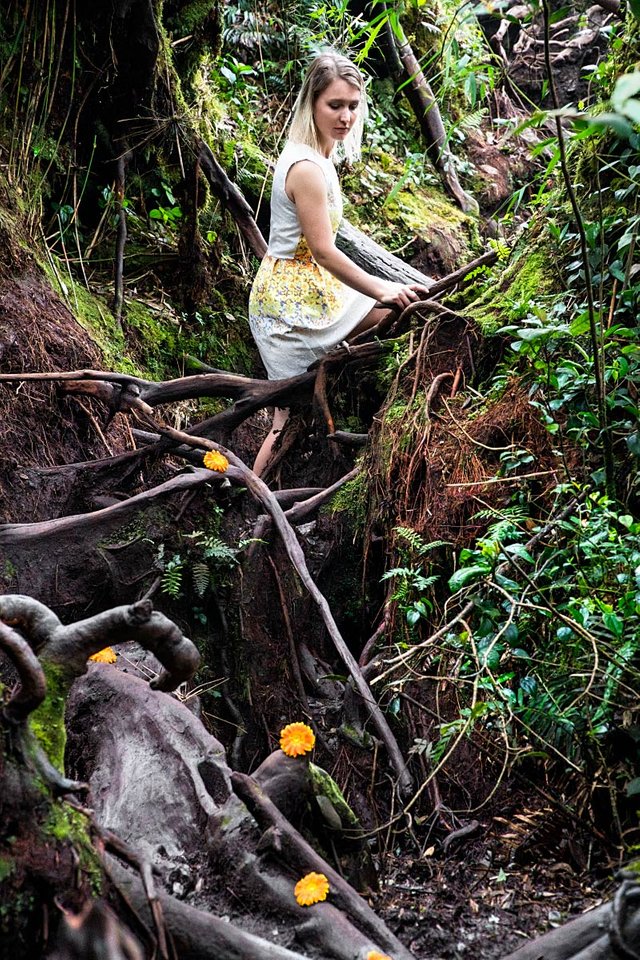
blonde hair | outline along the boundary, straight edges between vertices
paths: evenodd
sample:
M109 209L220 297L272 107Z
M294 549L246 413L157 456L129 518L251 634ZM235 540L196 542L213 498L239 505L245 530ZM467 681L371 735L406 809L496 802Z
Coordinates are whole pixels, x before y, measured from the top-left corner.
M311 62L294 106L289 138L293 142L305 144L320 152L320 143L313 115L314 106L319 95L336 79L345 80L360 92L361 98L356 120L343 143L344 153L348 160L358 159L360 155L363 127L367 113L367 109L364 77L358 68L346 57L331 49L320 54Z

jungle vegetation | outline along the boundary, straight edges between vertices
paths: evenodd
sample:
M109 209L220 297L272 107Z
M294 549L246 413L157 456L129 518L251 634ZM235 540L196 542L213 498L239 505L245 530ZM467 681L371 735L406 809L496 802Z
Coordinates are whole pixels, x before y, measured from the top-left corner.
M85 956L91 938L118 944L112 956L197 956L290 957L412 956L352 889L371 889L399 850L447 849L471 825L504 813L504 863L561 853L574 869L602 876L635 859L640 843L640 589L639 390L640 9L638 2L487 4L322 0L98 0L2 0L0 24L0 642L3 745L0 749L0 941L28 959L46 954L64 926L60 957ZM270 179L305 63L327 45L353 55L369 79L370 108L363 161L341 170L347 218L356 230L340 239L364 263L431 279L430 298L290 382L266 383L246 322L248 293L267 235ZM164 799L113 774L131 741L130 768L181 753L171 731L182 723L190 732L183 765L203 787L187 813L173 814L189 793L177 771ZM327 870L337 915L316 913L315 926L289 910L291 864ZM264 485L247 469L267 428L266 407L288 403L294 412ZM298 720L314 728L318 767L277 751L281 727ZM263 902L258 920L211 879L198 886L205 818L208 864ZM157 656L163 669L154 687L177 694L162 709L132 686L125 670L151 677L159 666L127 651L134 641ZM170 841L156 866L167 895L153 893L151 836L164 816ZM87 657L113 644L120 668L86 665ZM266 947L276 915L287 934ZM94 814L84 805L83 780L92 785ZM104 851L139 869L140 883ZM132 735L150 724L146 747ZM97 919L87 904L111 903ZM136 828L119 837L134 808Z

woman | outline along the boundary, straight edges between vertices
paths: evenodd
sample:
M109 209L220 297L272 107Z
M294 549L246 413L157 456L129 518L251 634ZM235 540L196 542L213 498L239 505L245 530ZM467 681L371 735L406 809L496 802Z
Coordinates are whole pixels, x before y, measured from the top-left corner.
M375 325L387 311L379 303L403 308L418 299L419 285L396 283L374 277L357 266L335 246L335 237L342 215L342 201L336 170L332 159L337 143L342 143L348 159L358 157L366 108L363 74L347 58L332 51L319 55L310 66L294 108L289 138L275 168L271 202L271 223L269 245L253 284L249 305L250 327L270 379L284 379L301 373L338 343ZM263 472L277 437L288 417L289 409L275 408L272 427L256 458L253 470L259 475Z

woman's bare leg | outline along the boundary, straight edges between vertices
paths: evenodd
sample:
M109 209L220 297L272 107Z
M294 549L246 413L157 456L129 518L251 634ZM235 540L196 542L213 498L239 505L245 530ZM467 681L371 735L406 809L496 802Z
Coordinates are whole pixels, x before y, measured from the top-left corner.
M370 329L374 326L384 317L388 314L390 308L386 307L374 307L363 319L353 331L348 338L349 342L353 337Z
M270 458L276 440L283 428L289 416L289 408L281 408L275 407L274 412L272 426L259 451L255 459L253 466L253 471L257 476L261 476L265 469Z

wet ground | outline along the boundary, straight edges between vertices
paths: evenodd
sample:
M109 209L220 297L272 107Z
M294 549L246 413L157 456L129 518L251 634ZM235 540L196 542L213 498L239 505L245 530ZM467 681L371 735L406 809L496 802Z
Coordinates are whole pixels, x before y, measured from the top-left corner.
M454 960L480 957L484 960L497 960L520 948L528 939L537 937L609 899L615 886L610 874L604 873L602 879L596 879L568 863L547 861L522 865L507 861L491 850L497 846L493 841L501 825L489 824L486 838L470 841L447 857L430 848L416 858L393 855L387 858L387 876L383 879L376 910L419 960Z

